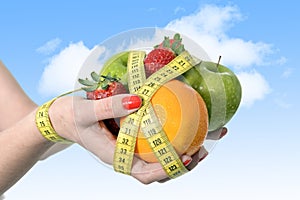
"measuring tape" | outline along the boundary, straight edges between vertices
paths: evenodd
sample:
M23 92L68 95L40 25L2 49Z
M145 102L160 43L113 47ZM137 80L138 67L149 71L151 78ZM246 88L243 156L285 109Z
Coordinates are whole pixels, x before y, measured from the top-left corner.
M35 118L36 125L39 131L42 135L44 137L49 140L53 142L58 142L68 144L74 143L58 135L52 126L51 122L49 118L49 109L55 100L63 96L74 93L81 90L82 89L75 89L77 90L70 91L58 96L47 102L42 105L43 106L38 107L38 109L36 113Z
M135 150L136 138L141 127L141 129L155 155L163 167L165 171L170 178L175 178L187 172L187 171L165 133L155 113L150 101L155 92L164 84L190 69L197 63L187 51L185 51L179 55L168 64L153 74L146 80L143 61L146 54L142 51L133 51L129 53L127 66L128 78L128 85L130 93L139 95L143 100L143 105L139 110L127 116L123 122L118 135L114 157L114 170L121 173L130 174Z
M58 135L52 126L52 125L49 118L49 109L52 104L58 97L55 98L47 102L38 108L35 118L36 125L41 134L47 139L53 142L57 142L69 144L72 143L72 142Z

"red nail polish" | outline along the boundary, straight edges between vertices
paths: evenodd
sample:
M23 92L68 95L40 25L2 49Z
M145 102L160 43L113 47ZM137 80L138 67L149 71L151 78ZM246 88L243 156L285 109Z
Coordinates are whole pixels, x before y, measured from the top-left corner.
M199 159L199 163L200 162L205 158L207 157L208 153L205 153L202 158Z
M127 96L122 99L122 103L124 108L128 110L135 109L140 107L142 103L142 101L140 97L135 95L131 95L133 96Z
M192 159L188 159L182 163L184 164L182 165L187 166L191 163Z
M219 137L219 139L223 138L227 133L227 129L225 128L223 128Z

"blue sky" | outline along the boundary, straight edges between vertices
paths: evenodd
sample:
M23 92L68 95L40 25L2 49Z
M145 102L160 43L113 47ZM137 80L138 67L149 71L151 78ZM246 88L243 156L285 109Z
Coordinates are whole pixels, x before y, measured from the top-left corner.
M299 93L296 87L299 83L300 73L298 65L300 36L298 1L202 1L198 0L182 1L117 1L113 0L106 2L88 0L79 2L46 1L42 3L33 1L20 2L11 0L1 4L0 21L1 26L0 45L0 58L14 75L31 98L39 104L64 91L72 88L74 79L82 63L96 45L121 32L137 28L150 27L168 28L185 34L201 45L213 60L221 54L223 63L235 71L241 79L244 91L243 103L235 117L228 123L229 134L219 142L207 158L194 170L185 176L163 184L142 185L129 177L117 174L101 164L82 148L75 146L38 164L17 184L6 195L6 199L93 199L119 197L126 199L137 199L123 194L130 194L145 199L153 199L155 194L170 199L178 199L194 197L208 199L299 199L299 177L300 158L298 145L300 137L297 125L299 121Z

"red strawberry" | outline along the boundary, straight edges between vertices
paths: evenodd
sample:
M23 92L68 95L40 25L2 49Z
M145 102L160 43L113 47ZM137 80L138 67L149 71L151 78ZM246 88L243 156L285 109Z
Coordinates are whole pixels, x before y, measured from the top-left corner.
M184 47L181 42L182 40L179 34L175 34L172 40L167 37L165 37L164 41L160 44L154 47L155 49L150 52L146 57L144 61L145 70L147 78L149 76L158 70L163 67L171 61L178 55L182 52L184 51Z
M101 76L95 72L91 72L91 76L93 80L92 81L88 79L81 79L77 80L86 87L81 88L86 91L87 99L96 100L101 99L112 96L114 95L127 93L126 89L122 83L118 82L118 79L110 77L109 75L107 76ZM113 119L105 119L103 121L106 126L112 134L117 136L120 128L119 127L118 123Z
M167 64L175 58L176 56L174 52L166 48L157 48L153 50L152 50L147 56L144 61L145 70L147 77L149 76Z
M115 81L113 82L111 82L106 86L104 88L101 86L95 90L93 91L87 91L87 98L89 99L96 100L101 99L112 96L118 94L120 94L127 93L126 89L122 83Z

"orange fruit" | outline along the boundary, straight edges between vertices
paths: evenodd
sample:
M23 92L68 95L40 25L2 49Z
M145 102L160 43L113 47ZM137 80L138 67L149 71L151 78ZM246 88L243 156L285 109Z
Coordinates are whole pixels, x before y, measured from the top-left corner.
M151 102L158 118L169 140L180 157L182 154L192 155L199 150L206 136L208 129L208 115L206 105L201 96L194 89L182 82L177 80L172 80L161 87L152 97ZM148 162L158 162L147 140L141 131L138 135L135 152L140 158Z

